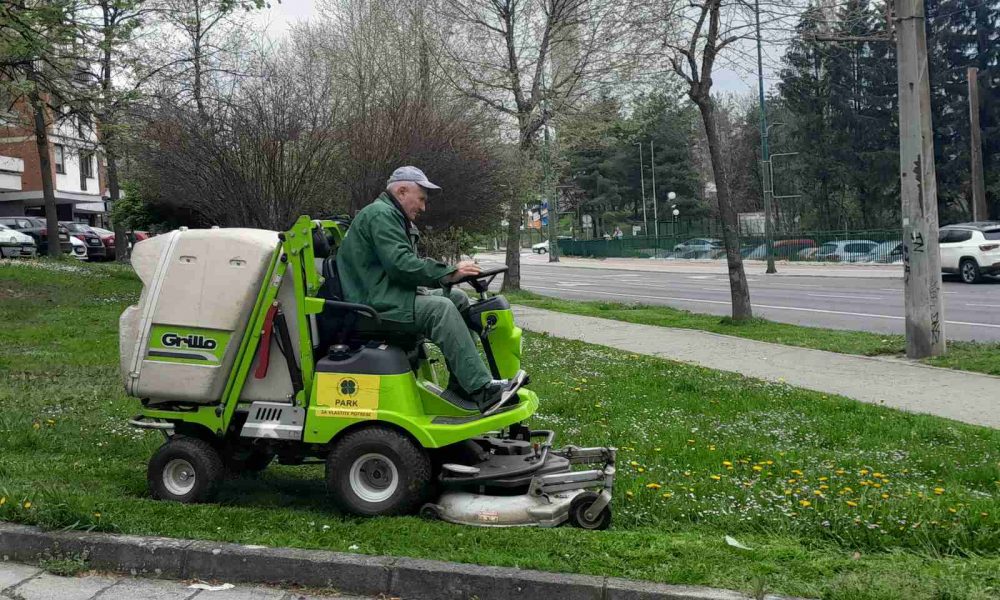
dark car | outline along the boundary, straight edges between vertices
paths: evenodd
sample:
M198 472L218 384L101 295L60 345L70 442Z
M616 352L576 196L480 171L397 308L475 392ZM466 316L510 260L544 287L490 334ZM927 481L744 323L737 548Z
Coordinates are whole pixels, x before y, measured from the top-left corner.
M60 225L66 227L70 234L86 244L87 252L87 256L89 260L104 260L107 255L105 246L100 236L87 225L82 223L68 222L60 222Z
M0 217L0 222L10 228L31 236L35 241L39 255L46 255L48 248L48 233L45 219L34 217L25 216L21 217ZM69 231L63 226L59 225L58 236L62 252L66 254L73 254Z

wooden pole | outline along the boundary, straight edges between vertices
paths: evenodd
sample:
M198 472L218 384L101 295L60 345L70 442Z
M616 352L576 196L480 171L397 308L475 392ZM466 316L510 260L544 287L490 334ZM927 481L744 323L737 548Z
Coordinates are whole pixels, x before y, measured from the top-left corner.
M909 358L921 358L943 354L946 348L941 288L941 265L938 241L937 199L924 7L924 0L898 0L898 34L897 38L900 144L900 165L904 266L906 349Z
M973 221L985 220L989 218L985 194L979 103L978 82L978 67L969 67L967 71L969 96L971 151L970 155L971 163L971 176L972 198L971 204Z

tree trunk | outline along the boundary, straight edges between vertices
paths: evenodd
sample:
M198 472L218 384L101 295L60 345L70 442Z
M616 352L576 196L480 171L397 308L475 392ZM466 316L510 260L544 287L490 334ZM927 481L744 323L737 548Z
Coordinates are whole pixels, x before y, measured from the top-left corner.
M105 147L105 154L107 161L107 168L109 199L112 206L116 206L120 199L120 187L117 164L117 155L109 143ZM119 219L114 219L113 227L115 239L115 259L119 261L127 260L128 254L128 241L126 227Z
M51 257L59 257L62 252L59 236L58 218L54 192L53 176L45 115L45 106L41 96L36 75L33 67L29 67L26 78L33 84L29 97L33 114L33 120L43 193L46 221L47 254Z
M506 259L507 271L504 276L501 292L520 291L520 228L522 221L521 201L519 197L511 198L508 222Z
M752 318L752 310L748 286L740 252L738 229L738 217L731 203L730 192L716 122L715 106L711 97L705 96L697 100L705 128L717 190L718 204L723 227L723 235L727 259L731 293L732 317L734 321L743 321Z

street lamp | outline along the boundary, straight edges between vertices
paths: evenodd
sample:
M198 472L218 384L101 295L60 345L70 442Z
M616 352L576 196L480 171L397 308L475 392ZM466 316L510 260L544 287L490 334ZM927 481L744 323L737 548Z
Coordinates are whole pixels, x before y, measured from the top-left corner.
M644 181L642 151L642 142L636 142L635 145L639 147L640 169L640 175L642 194L642 207L644 224L643 229L643 235L648 237L648 226L646 212L646 203Z

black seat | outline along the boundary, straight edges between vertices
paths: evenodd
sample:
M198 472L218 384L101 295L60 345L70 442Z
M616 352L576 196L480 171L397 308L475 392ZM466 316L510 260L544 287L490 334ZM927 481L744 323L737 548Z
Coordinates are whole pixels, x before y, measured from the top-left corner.
M370 325L371 321L353 312L349 312L327 307L319 314L317 321L319 337L319 344L316 351L317 356L326 356L331 345L343 344L356 348L372 342L379 342L398 347L408 352L414 352L425 339L421 336L402 332L366 329L365 325ZM323 260L321 272L324 280L316 296L327 300L344 301L334 252L330 252Z

